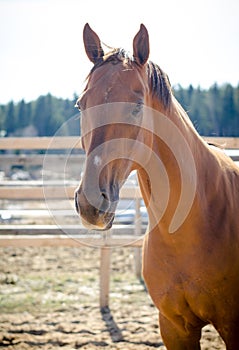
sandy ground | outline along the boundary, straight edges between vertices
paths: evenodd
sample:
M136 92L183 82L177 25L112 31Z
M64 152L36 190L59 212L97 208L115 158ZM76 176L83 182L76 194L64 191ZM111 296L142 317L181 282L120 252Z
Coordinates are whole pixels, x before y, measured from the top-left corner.
M149 297L142 282L137 279L134 273L134 254L132 248L115 248L112 252L112 263L110 303L110 309L99 310L99 264L100 250L95 248L0 248L0 348L7 349L25 350L32 349L103 349L107 350L124 349L156 349L165 350L158 326L158 314ZM216 349L225 350L225 346L215 330L210 325L203 329L201 344L203 350L211 350Z

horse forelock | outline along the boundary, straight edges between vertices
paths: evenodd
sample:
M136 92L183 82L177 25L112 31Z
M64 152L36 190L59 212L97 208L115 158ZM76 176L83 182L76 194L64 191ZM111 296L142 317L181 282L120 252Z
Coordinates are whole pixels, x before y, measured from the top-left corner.
M159 66L150 61L147 64L148 82L152 92L152 95L157 97L163 104L164 108L168 108L170 106L172 93L171 86L167 75L163 72ZM89 78L94 71L98 68L108 63L114 64L123 63L124 67L128 69L132 69L133 63L137 64L134 59L134 57L130 55L127 51L121 48L113 48L102 57L97 61L91 70L87 78Z
M131 57L129 53L125 50L121 48L112 48L111 51L107 52L103 57L99 58L91 70L88 76L88 77L98 68L104 65L109 62L113 64L122 63L123 61L124 66L126 66L130 68L132 67L133 57Z

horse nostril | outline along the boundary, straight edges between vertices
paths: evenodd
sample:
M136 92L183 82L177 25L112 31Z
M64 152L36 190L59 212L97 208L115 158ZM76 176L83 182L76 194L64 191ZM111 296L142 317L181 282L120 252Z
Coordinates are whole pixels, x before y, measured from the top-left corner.
M79 214L79 210L78 199L78 195L76 191L75 193L75 207L78 214Z
M106 193L104 192L102 192L102 198L103 196L104 200L108 200L108 197Z
M101 204L99 209L100 213L102 213L106 212L110 205L108 195L105 191L102 191L101 193L102 199Z

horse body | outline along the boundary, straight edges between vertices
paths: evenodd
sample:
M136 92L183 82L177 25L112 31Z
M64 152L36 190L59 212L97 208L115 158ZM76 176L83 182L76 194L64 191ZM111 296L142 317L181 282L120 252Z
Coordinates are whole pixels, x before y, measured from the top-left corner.
M214 325L226 343L229 349L238 349L238 340L237 336L239 308L238 301L239 272L238 251L239 244L238 233L238 221L235 214L239 208L235 196L239 189L237 179L237 186L232 186L228 180L232 174L228 169L223 175L218 175L221 179L216 179L209 174L204 176L211 178L206 185L203 192L201 185L196 195L190 214L177 232L169 236L167 220L161 223L146 235L143 250L143 274L150 294L155 304L160 311L160 326L164 341L168 349L195 349L199 341L201 328L209 322ZM214 195L208 203L207 195L209 190L214 190ZM167 337L163 336L166 331Z
M220 150L212 149L193 132L187 140L196 161L197 179L197 189L191 210L181 227L172 236L168 232L173 210L171 209L178 201L173 195L172 202L168 206L168 211L153 230L149 230L145 238L143 250L143 274L151 296L155 304L160 311L160 327L166 346L170 349L198 349L202 326L209 323L214 325L225 341L229 349L237 349L239 342L237 334L239 317L238 291L239 287L239 224L236 213L239 209L239 203L237 197L239 193L239 171L233 162ZM181 192L178 188L179 184L173 179L180 175L175 173L176 165L168 156L164 163L172 177L171 189L173 194ZM150 194L145 185L147 181L147 176L144 171L139 172L139 180L146 203ZM159 139L158 151L164 153ZM155 200L156 204L160 202L160 192ZM173 115L168 115L169 118L173 119ZM154 220L149 217L149 222ZM163 332L167 334L166 339Z
M84 110L86 118L82 126L83 135L82 140L87 155L86 170L81 184L76 192L76 208L89 228L108 229L112 224L120 188L132 169L137 170L140 187L149 215L149 228L144 240L143 253L143 275L150 294L160 313L160 328L163 339L168 350L200 349L201 328L208 323L213 324L224 340L228 350L239 349L239 336L238 332L239 312L238 294L239 288L239 222L237 216L239 209L239 170L234 164L221 150L213 149L203 141L194 128L188 117L172 95L166 75L161 71L159 67L147 62L149 51L148 33L143 24L133 42L134 60L118 51L105 57L98 37L87 24L84 30L84 41L87 55L94 64L85 91L77 103ZM153 115L153 130L148 115ZM143 106L149 107L146 114ZM106 120L110 117L113 124ZM114 109L110 108L114 102ZM100 106L106 105L106 109Z

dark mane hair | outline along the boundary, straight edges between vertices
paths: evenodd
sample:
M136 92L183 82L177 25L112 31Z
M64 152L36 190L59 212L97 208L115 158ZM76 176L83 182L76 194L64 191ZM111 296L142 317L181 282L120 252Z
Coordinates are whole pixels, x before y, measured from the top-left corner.
M147 71L149 80L149 84L152 90L152 94L158 98L163 104L166 109L170 106L172 93L171 87L168 76L163 72L159 66L150 61L147 64ZM117 64L119 62L123 62L125 68L132 69L133 64L137 64L132 56L128 52L121 48L116 48L107 53L95 63L88 76L88 77L99 67L109 62L113 64Z
M169 107L171 103L172 92L170 82L168 76L163 72L159 66L150 61L149 61L147 66L148 70L148 75L151 86L152 92L163 104L165 108Z

